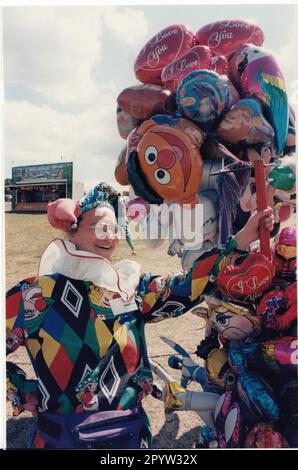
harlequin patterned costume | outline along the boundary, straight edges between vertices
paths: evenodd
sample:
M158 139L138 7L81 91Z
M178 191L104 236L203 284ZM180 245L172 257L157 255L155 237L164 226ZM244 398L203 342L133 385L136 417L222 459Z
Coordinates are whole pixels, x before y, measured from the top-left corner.
M212 249L199 258L188 273L179 275L169 275L164 277L145 274L140 275L132 303L126 303L117 292L111 292L87 280L75 279L60 273L50 274L24 280L15 285L7 294L7 353L11 353L19 346L25 346L29 354L37 379L34 383L39 405L39 416L47 412L66 415L85 411L127 409L132 408L150 389L152 377L148 360L144 331L145 323L180 316L200 301L202 294L212 291L215 287L216 273L231 262L231 255L235 252L237 242L231 238L225 246ZM25 403L28 392L28 382L30 393L34 392L32 381L27 381L21 370L8 367L7 372L11 391L13 386L19 403ZM33 446L37 448L48 447L37 430ZM111 307L114 301L122 303L124 313L115 313Z

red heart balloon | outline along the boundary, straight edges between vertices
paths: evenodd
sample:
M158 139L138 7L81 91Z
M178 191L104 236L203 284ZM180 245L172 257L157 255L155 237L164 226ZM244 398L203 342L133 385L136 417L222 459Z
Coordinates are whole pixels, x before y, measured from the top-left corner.
M233 20L227 20L211 23L199 29L196 34L198 43L208 46L213 53L222 54L229 57L241 45L246 42L259 46L263 45L264 37L263 32L259 26L251 22L237 19Z
M275 273L272 262L266 257L260 253L255 253L250 255L239 265L228 266L221 271L220 272L217 277L217 282L219 290L225 295L229 297L248 301L256 299L263 292L270 287Z
M226 57L222 55L217 55L213 57L212 62L212 69L217 73L220 75L227 75L229 70L229 63Z
M173 91L176 91L183 77L189 73L194 70L205 69L211 69L213 65L213 57L209 48L206 46L199 45L194 47L181 57L173 62L167 65L163 70L161 75L161 79L165 87Z
M195 36L186 26L179 24L176 24L169 26L158 33L151 39L147 42L138 55L134 67L135 76L143 83L152 84L162 84L161 77L162 70L170 63L183 55L195 45Z

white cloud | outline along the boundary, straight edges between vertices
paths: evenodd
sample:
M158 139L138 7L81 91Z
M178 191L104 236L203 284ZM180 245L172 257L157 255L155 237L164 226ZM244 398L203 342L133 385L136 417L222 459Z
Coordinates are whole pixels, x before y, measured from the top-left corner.
M290 95L292 89L292 85L294 81L298 79L297 66L298 68L297 59L297 35L296 22L294 21L289 29L288 34L288 42L275 53L277 60L285 79L287 87L287 90Z
M127 8L121 9L113 7L106 9L104 13L104 20L107 27L123 45L140 48L139 44L142 44L148 34L149 28L148 29L149 24L143 12L143 11L133 8Z
M4 73L5 85L16 91L21 90L16 96L22 96L23 101L18 101L11 92L4 108L4 136L5 176L10 177L11 163L20 164L58 161L62 155L64 160L72 159L75 154L74 166L75 170L74 178L90 186L100 181L114 182L114 164L124 143L118 134L116 120L116 98L120 91L112 80L104 84L99 80L103 53L109 54L109 41L126 48L126 52L133 54L134 47L138 48L148 34L148 23L142 11L136 8L102 7L13 7L4 9Z
M116 123L115 108L113 100L114 92L107 89L100 95L99 101L91 109L79 114L62 113L54 110L45 105L37 106L27 102L6 102L4 109L4 130L5 134L4 149L6 172L6 177L10 175L11 162L22 164L37 162L49 162L59 160L62 155L64 159L71 159L75 154L75 179L83 182L92 179L113 181L114 165L120 151L124 143L118 134Z
M99 39L102 30L100 9L73 7L26 7L24 8L4 8L4 72L5 82L26 87L44 96L46 100L55 104L65 104L73 102L84 102L90 100L96 96L97 90L96 82L91 77L92 67L98 64L101 58L101 43Z

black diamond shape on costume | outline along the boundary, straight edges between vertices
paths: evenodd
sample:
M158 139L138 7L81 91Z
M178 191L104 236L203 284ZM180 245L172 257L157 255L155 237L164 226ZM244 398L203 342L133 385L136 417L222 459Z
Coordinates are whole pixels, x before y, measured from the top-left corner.
M83 342L86 332L86 326L87 326L90 314L90 308L87 288L85 282L67 278L63 275L59 275L52 293L52 298L54 301L53 307L56 311L63 319L75 332Z
M61 302L64 303L73 314L77 317L79 316L81 305L83 300L82 296L75 287L69 280L67 280L61 297Z

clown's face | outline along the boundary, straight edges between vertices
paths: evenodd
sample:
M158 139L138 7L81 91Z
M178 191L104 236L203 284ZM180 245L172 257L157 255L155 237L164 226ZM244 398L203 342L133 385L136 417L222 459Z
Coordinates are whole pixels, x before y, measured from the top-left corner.
M186 133L179 130L163 126L152 126L145 134L139 143L137 150L141 169L151 187L161 198L167 202L196 202L196 194L201 180L203 165L199 151L192 139Z
M118 228L116 218L113 210L106 207L97 207L99 208L92 209L85 213L74 235L70 235L70 240L75 244L77 249L96 254L109 260L119 241Z

